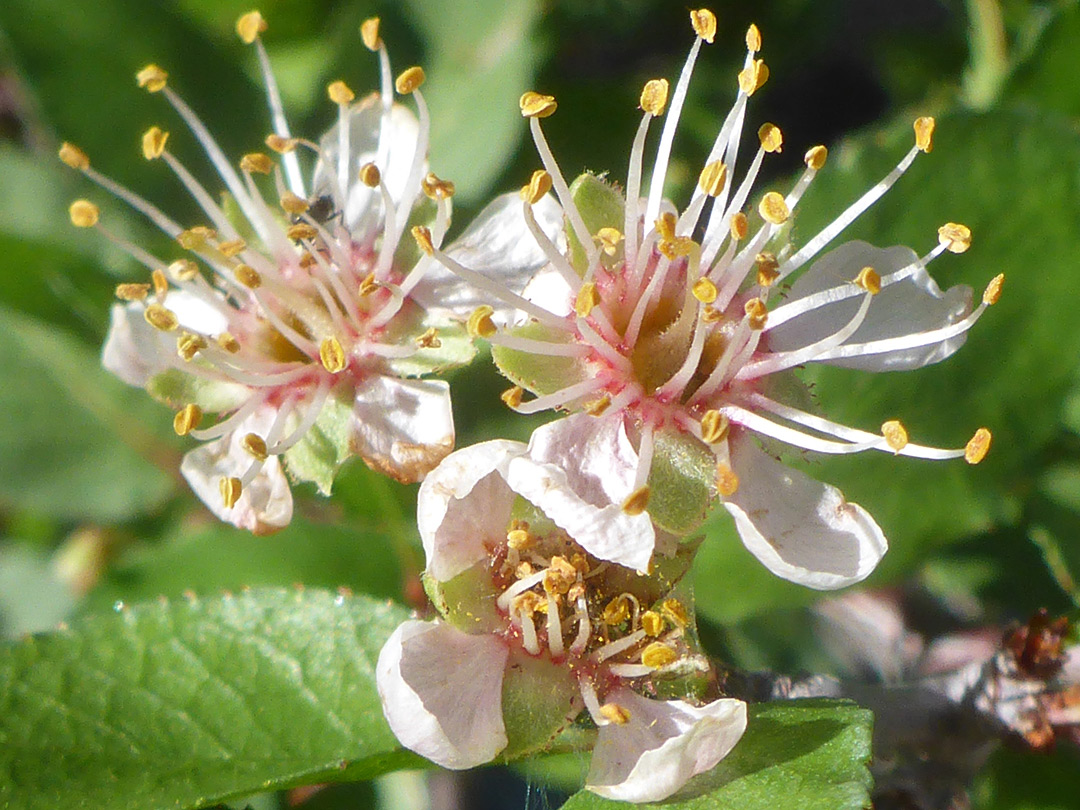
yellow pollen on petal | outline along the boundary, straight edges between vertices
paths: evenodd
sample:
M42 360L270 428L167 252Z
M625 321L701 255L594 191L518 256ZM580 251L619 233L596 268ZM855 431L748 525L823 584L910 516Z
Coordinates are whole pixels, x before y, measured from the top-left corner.
M664 627L664 623L660 614L654 611L650 610L644 612L641 616L641 624L647 636L655 638L659 636L663 631Z
M602 415L607 410L611 403L611 397L607 393L598 398L585 402L582 406L585 413L595 417Z
M557 102L553 96L541 94L534 91L527 91L519 98L519 107L523 117L540 119L548 117L557 110Z
M355 99L355 94L343 80L336 80L327 85L327 93L330 100L334 103L340 106L345 106L351 103Z
M202 417L202 411L198 405L192 403L186 405L175 414L173 422L173 426L175 433L179 436L185 436L198 427Z
M752 95L765 84L769 76L769 69L763 60L755 59L749 67L743 69L738 75L738 81L740 89L748 96Z
M236 354L240 351L241 347L238 340L231 334L227 332L222 332L216 339L216 343L224 350L232 354Z
M270 157L263 153L255 152L243 155L239 164L242 170L249 173L268 175L273 171L274 164Z
M983 303L988 306L996 304L1000 298L1005 278L1004 274L999 274L990 281L984 291L982 298Z
M474 338L479 337L487 338L495 334L497 330L492 317L494 310L490 305L481 305L474 310L469 317L467 323L467 331L470 336Z
M227 258L232 258L243 252L247 247L247 243L242 239L230 240L232 241L221 242L218 246L218 251Z
M440 178L431 171L421 181L421 187L426 196L433 200L449 199L454 195L456 188L453 182L446 180Z
M172 331L178 328L179 324L178 318L172 311L157 303L153 303L148 306L144 312L144 318L149 324L160 331Z
M380 17L372 17L365 20L360 27L361 38L365 47L372 51L378 51L382 44L382 41L379 35Z
M702 434L702 440L708 444L715 444L725 439L729 432L730 423L728 417L719 411L714 409L706 412L702 417L700 423Z
M767 321L768 312L765 304L761 299L755 297L746 302L744 309L745 313L748 318L751 329L755 330L759 330L763 329Z
M182 258L171 263L168 267L168 272L175 282L184 282L193 280L199 274L198 265L190 259Z
M644 665L654 669L658 669L672 663L678 659L678 654L669 646L661 642L651 642L643 651L641 655L641 660Z
M853 282L853 283L872 295L878 294L881 289L881 279L879 274L871 267L867 266L862 268Z
M259 461L265 461L268 456L268 449L264 438L255 433L247 433L241 441L241 445L246 452Z
M299 143L299 139L295 138L286 138L275 133L267 136L265 142L268 148L280 154L288 153L294 151Z
M933 147L933 143L932 139L936 124L934 117L920 117L915 120L913 126L915 134L915 139L917 150L927 153L931 152Z
M949 222L938 229L938 244L943 246L950 252L957 254L964 253L971 247L972 235L970 228L962 224Z
M151 275L152 283L156 297L160 299L164 298L168 291L168 281L163 271L159 269L155 269Z
M304 213L309 209L309 204L306 200L290 191L286 191L279 200L280 207L287 213L296 216Z
M245 44L252 44L259 35L267 29L267 23L259 11L253 10L240 16L236 24L236 30L239 37Z
M630 615L630 603L628 598L624 595L620 595L610 600L604 607L600 617L604 624L611 626L616 626L626 621Z
M897 420L889 420L882 424L881 429L882 434L885 439L888 446L897 453L908 444L909 438L906 428Z
M544 170L536 170L533 173L528 184L522 187L520 194L521 198L531 205L537 204L552 188L552 179L549 173Z
M748 51L755 53L759 52L762 48L762 36L757 24L751 24L746 33L745 40Z
M691 23L696 35L709 44L713 44L717 29L717 20L715 14L709 9L701 8L690 12Z
M822 145L811 147L804 156L804 162L807 167L816 171L824 167L828 156L828 151L826 147Z
M232 509L242 495L242 485L240 479L236 477L222 477L219 482L219 491L221 495L223 503L226 509Z
M685 606L679 601L673 598L667 598L661 604L661 612L664 618L673 625L684 628L688 626L690 621L688 613Z
M100 218L100 210L96 204L84 199L73 201L69 208L69 215L71 223L75 226L81 228L87 228L95 226L98 222Z
M765 123L759 129L758 134L761 147L765 152L772 153L782 153L783 137L780 128L771 123Z
M178 243L184 248L188 250L197 251L206 247L209 240L216 238L216 230L203 226L195 226L179 233L176 238Z
M415 344L420 348L436 349L442 347L442 342L438 335L438 330L434 327L430 327L425 332L414 339Z
M155 64L149 64L140 70L136 75L136 80L139 87L144 88L149 92L154 93L158 92L165 88L168 74Z
M149 293L150 285L145 283L121 283L116 286L115 291L115 296L120 300L130 302L145 300Z
M738 491L739 485L739 479L736 473L726 464L721 463L717 465L716 478L716 487L720 496L725 497L731 497Z
M645 84L641 93L639 106L644 112L655 117L663 114L668 100L669 84L666 79L652 79Z
M730 233L733 240L738 241L745 239L748 233L749 226L748 217L741 211L735 213L732 217L730 224Z
M240 264L234 270L234 276L238 282L249 289L253 290L259 288L262 283L261 275L253 268L245 264Z
M90 162L86 153L78 147L68 142L64 142L58 153L60 160L70 167L81 171L89 168Z
M339 373L345 369L347 365L347 359L343 347L337 338L332 336L323 340L320 345L319 353L321 362L324 368L329 372L333 374Z
M626 708L614 703L606 703L599 707L599 712L602 717L615 725L625 725L630 719L630 713Z
M617 251L618 244L623 241L624 237L622 233L617 229L613 227L602 227L597 231L596 238L599 242L604 253L609 256L613 256Z
M403 71L395 80L395 88L398 93L402 95L407 95L412 93L418 89L424 82L426 77L423 68L419 66L412 66Z
M414 226L410 232L417 244L424 253L428 255L433 255L435 250L430 229L425 226Z
M965 453L964 457L967 462L972 465L980 463L985 457L989 451L992 439L991 432L985 428L979 428L974 435L965 446Z
M524 392L522 386L514 386L504 391L499 397L509 408L516 408L521 404Z
M590 282L582 285L577 295L575 302L575 313L580 317L587 317L595 306L602 302L595 283Z
M308 223L297 223L290 226L286 229L286 234L290 240L294 241L313 240L318 236L318 228Z
M378 283L375 278L374 272L370 272L360 283L358 289L359 295L362 297L367 297L378 289L380 285Z
M647 508L651 493L649 485L644 485L628 496L624 501L621 507L623 513L632 516L636 516L642 514Z
M717 197L723 190L727 176L727 166L721 161L717 160L710 163L705 166L700 173L698 182L700 190L711 197Z
M192 361L198 352L207 346L207 341L201 336L186 332L177 339L177 355L186 362Z
M759 204L759 212L763 219L774 225L780 225L787 221L790 216L790 210L783 196L779 192L772 191L766 193Z
M773 253L767 252L761 252L755 257L757 272L757 282L760 286L769 287L779 278L779 261Z
M703 304L712 304L716 299L718 295L718 291L715 284L706 277L702 276L692 285L692 293L697 300Z

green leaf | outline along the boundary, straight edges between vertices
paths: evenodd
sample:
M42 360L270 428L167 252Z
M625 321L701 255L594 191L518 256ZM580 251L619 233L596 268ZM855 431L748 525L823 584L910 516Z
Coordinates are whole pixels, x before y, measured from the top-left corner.
M66 630L0 647L0 805L23 810L78 806L110 810L196 807L235 796L300 784L366 778L419 761L401 750L383 718L374 683L374 664L380 647L407 612L384 602L317 591L262 590L215 599L141 605L82 620Z
M1056 8L1051 12L1040 4L1029 11L1036 26L1031 34L1041 33L1041 37L1030 36L1033 45L1037 38L1033 57L1017 71L1004 91L1006 99L1033 103L1042 109L1063 114L1080 121L1080 100L1072 83L1063 79L1076 75L1080 68L1080 51L1076 46L1080 32L1080 6L1075 1L1056 3ZM1042 31L1039 27L1045 22L1040 17L1052 12L1053 17Z
M716 458L701 441L676 429L659 430L655 435L653 461L649 474L650 495L648 509L650 515L660 528L680 536L685 536L696 530L705 520L708 508L715 495Z
M675 798L658 805L675 810L859 810L869 806L871 779L867 766L871 755L872 712L845 701L807 700L751 705L746 733L729 756L710 772L695 779ZM633 806L581 791L564 804L564 810L602 810Z

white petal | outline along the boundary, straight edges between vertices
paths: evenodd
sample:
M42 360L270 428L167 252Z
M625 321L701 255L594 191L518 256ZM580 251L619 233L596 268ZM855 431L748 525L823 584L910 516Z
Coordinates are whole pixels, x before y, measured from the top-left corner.
M376 668L377 686L386 719L397 738L404 746L446 768L465 769L488 762L508 744L502 716L502 683L509 649L493 635L468 635L444 623L411 620L400 625L380 652Z
M357 385L351 438L352 448L371 467L403 483L418 482L454 448L454 428L448 386L445 381L403 380L374 373Z
M629 721L623 725L611 724L601 727L586 784L586 789L608 798L637 803L663 800L682 788L690 778L713 768L730 752L746 730L746 703L733 699L720 699L699 708L681 701L650 700L623 688L606 695L606 700L617 704L629 712Z
M522 211L522 201L517 193L509 193L498 197L486 206L464 232L445 252L461 265L485 275L516 293L521 293L532 276L547 264L547 258L528 229ZM475 288L436 263L430 269L413 293L413 297L427 308L440 312L466 316L478 306L488 304L495 307L504 321L510 318L513 308L492 299L491 294ZM546 196L532 208L541 229L556 242L562 227L562 211L553 198Z
M816 481L768 456L747 435L733 435L730 441L731 465L739 480L738 491L723 503L733 516L743 544L772 572L785 579L819 590L838 589L862 580L872 572L887 550L887 541L873 518L860 506L847 502L837 488Z
M504 539L515 497L503 478L510 459L523 455L527 447L519 442L497 440L474 445L451 454L429 473L419 489L417 508L417 521L427 560L427 572L440 582L446 582L489 555L485 542Z
M242 477L255 459L240 445L247 433L253 432L265 437L277 414L273 408L264 407L239 424L235 431L221 438L203 445L187 453L181 463L181 472L198 497L219 519L258 534L267 534L289 525L292 516L293 501L288 482L276 456L267 457L260 470L244 488L242 494L232 508L226 508L220 492L220 480L224 477Z
M549 264L537 272L528 283L522 293L523 297L556 315L564 317L570 314L574 310L575 293L562 274L554 266Z
M910 277L885 287L873 298L865 320L847 342L852 344L919 333L951 325L971 312L972 290L964 284L942 291L921 263ZM844 244L819 259L795 282L785 303L789 303L821 291L850 284L863 267L871 266L883 277L920 260L913 250L903 246L878 248L865 242L853 241ZM861 296L855 296L816 308L768 331L769 348L775 351L795 350L833 334L853 317L861 302ZM940 343L896 352L826 361L830 364L870 371L901 370L917 368L944 360L963 345L967 335L961 334Z

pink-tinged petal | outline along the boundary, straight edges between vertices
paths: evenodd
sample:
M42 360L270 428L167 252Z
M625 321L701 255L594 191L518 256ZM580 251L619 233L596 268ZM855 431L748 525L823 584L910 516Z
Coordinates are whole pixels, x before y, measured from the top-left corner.
M242 478L255 460L240 443L249 432L265 436L274 420L275 412L273 408L262 408L239 425L234 432L190 451L183 458L180 469L182 474L198 497L221 520L257 534L268 534L287 526L292 519L293 501L288 481L276 456L268 457L252 480L244 486L241 496L231 508L226 507L221 496L220 483L222 478Z
M903 246L878 248L865 242L853 241L844 244L819 259L794 283L785 304L831 288L851 289L850 283L865 266L873 267L882 277L913 264L918 265L910 277L884 287L873 299L864 321L846 342L852 344L919 333L948 326L961 320L972 311L972 290L965 285L957 285L943 292L911 249ZM768 344L773 351L793 351L820 340L836 332L854 316L863 296L857 295L806 312L768 331ZM825 361L834 365L869 371L908 370L942 361L959 349L967 338L965 333L936 344L895 352Z
M764 454L746 434L733 434L730 441L731 465L739 480L738 491L723 503L733 516L743 544L772 572L785 579L819 590L837 589L860 581L870 574L887 551L887 541L873 518L860 506L847 502L837 488L816 481Z
M458 239L445 252L458 263L487 276L515 293L521 293L531 278L548 263L548 258L538 246L524 219L521 199L517 193L508 193L498 197L486 206ZM476 288L462 280L438 263L433 262L423 280L413 292L413 297L425 307L433 311L466 316L479 306L486 304L494 306L501 320L509 320L514 308L494 300L490 293ZM540 228L554 241L561 239L562 212L557 202L549 195L532 207Z
M508 654L508 648L494 635L468 635L444 623L410 620L399 626L381 650L376 668L377 686L385 716L394 734L404 746L446 768L465 769L488 762L507 746L507 739L502 714L502 685Z
M505 481L505 472L511 460L525 453L526 446L517 442L497 440L474 445L452 453L427 476L419 490L417 506L417 523L427 559L427 573L440 582L446 582L489 555L489 548L484 544L504 539L515 495Z
M600 727L585 788L607 798L637 803L661 801L679 790L694 776L712 769L731 751L744 733L747 723L746 704L736 699L720 699L699 708L681 701L650 700L622 687L605 698L628 711L629 719L624 725L610 724Z
M357 384L353 415L354 419L350 439L353 450L372 468L405 484L418 482L454 448L454 428L448 386L444 381L405 380L374 374Z

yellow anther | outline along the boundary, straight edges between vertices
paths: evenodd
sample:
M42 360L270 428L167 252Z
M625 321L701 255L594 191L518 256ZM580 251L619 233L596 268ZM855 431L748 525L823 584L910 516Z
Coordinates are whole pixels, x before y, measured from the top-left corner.
M279 200L280 207L287 213L295 216L305 213L309 207L309 202L290 191L286 191Z
M783 196L779 192L772 191L766 193L759 204L759 212L763 219L774 225L780 225L787 221L790 216L790 210Z
M551 560L551 566L546 570L543 580L543 586L546 593L551 594L566 594L571 586L575 582L577 575L577 569L563 556L554 556Z
M245 172L256 174L268 175L273 171L274 163L270 157L263 153L255 152L243 155L239 164L241 169Z
M684 605L676 599L672 598L667 598L661 604L661 612L664 618L672 624L679 627L684 628L689 625L689 615Z
M168 281L163 271L159 269L154 269L151 275L152 283L156 298L163 299L168 291Z
M436 349L442 347L442 342L438 335L438 330L434 327L430 327L425 332L414 339L415 344L420 348Z
M620 595L610 600L604 608L601 614L601 619L603 623L609 626L616 626L626 621L630 615L630 600L624 595Z
M100 210L96 204L84 199L80 199L73 202L69 208L69 214L70 220L74 226L81 228L87 228L95 226L98 222L100 217Z
M523 117L532 118L547 118L557 110L557 103L553 96L541 94L534 91L527 91L519 98L519 107Z
M144 318L149 324L160 331L172 331L178 328L179 324L177 316L170 310L158 303L153 303L148 306L144 312Z
M522 401L524 390L519 386L514 386L506 390L500 395L500 399L509 407L513 409L518 407Z
M382 41L379 35L380 21L380 17L372 17L365 20L360 27L361 38L364 45L373 52L378 50L382 45Z
M186 362L192 361L198 352L207 346L206 340L201 336L186 332L184 332L177 339L177 355Z
M318 236L318 228L308 223L296 223L286 228L286 233L289 239L294 241L313 240Z
M749 96L753 95L758 89L765 84L769 76L769 71L768 67L763 60L755 59L749 67L743 69L738 75L738 80L739 86L742 92Z
M650 497L650 487L646 484L633 492L625 499L621 507L622 511L626 514L632 516L636 516L642 514L647 508Z
M816 171L824 167L828 156L828 151L826 147L822 145L818 145L810 148L806 153L804 157L804 162L807 167Z
M175 433L180 436L188 435L192 430L197 429L202 417L202 412L198 405L192 404L187 404L174 415L173 426Z
M724 319L724 316L722 311L710 305L705 305L702 309L701 317L703 322L708 323L716 323Z
M913 125L915 135L916 147L921 151L925 153L931 152L933 147L933 143L932 139L935 127L935 119L932 117L921 117L916 119Z
M419 66L413 66L408 68L398 75L395 81L395 88L398 93L402 95L407 95L412 93L418 89L424 82L426 77L423 69Z
M544 170L536 170L533 173L528 184L522 187L520 194L521 198L531 205L535 205L551 190L552 184L552 179L549 173Z
M493 336L497 330L492 317L494 310L490 305L481 305L474 310L469 317L467 323L467 331L470 336L474 338L479 337L487 338Z
M755 258L757 271L757 283L763 287L770 287L779 277L779 262L775 255L769 252L762 252L757 254Z
M707 9L701 8L690 12L691 23L696 35L706 42L711 44L714 40L717 29L717 20L714 13Z
M231 334L227 332L223 332L217 336L216 343L224 350L232 354L238 353L241 347L237 339Z
M68 142L64 142L61 147L58 154L61 160L70 167L81 171L89 168L90 162L86 153L78 147Z
M182 258L171 263L168 267L168 272L174 281L181 282L191 281L199 274L198 265L190 259Z
M701 277L692 285L692 293L697 300L703 304L712 304L716 299L718 295L718 291L715 284L706 277Z
M351 103L355 99L355 94L343 80L337 80L327 85L327 93L330 100L334 103L340 106L345 106Z
M727 166L721 161L717 160L710 163L705 166L700 173L698 183L701 190L710 197L717 197L723 190L727 177Z
M611 397L607 393L598 398L583 403L583 410L588 414L595 417L602 415L607 410L611 403Z
M143 135L141 141L143 157L147 160L153 160L161 157L164 152L169 135L169 133L156 126L151 126Z
M570 561L576 571L584 575L590 572L590 566L587 559L583 553L575 553L570 556Z
M454 194L456 189L454 183L440 178L431 171L421 180L421 186L424 193L431 199L435 200L450 199Z
M763 329L766 323L768 314L766 306L762 299L755 297L746 302L744 306L744 310L752 330L759 330Z
M607 703L600 706L599 713L603 718L616 725L625 725L630 719L630 713L626 708L614 703Z
M702 417L700 423L702 434L702 439L708 444L715 444L726 439L729 432L730 424L728 417L719 411L714 409L706 412Z
M881 289L881 280L880 276L872 267L866 266L860 270L853 283L872 295L878 294Z
M650 610L644 612L641 616L641 625L647 636L654 638L658 637L663 631L664 627L664 623L662 618L659 613Z
M241 441L241 445L246 452L259 461L265 461L268 456L268 449L264 438L255 433L247 433Z
M765 152L772 153L782 153L783 137L780 128L771 123L765 123L759 129L758 133L760 145Z
M663 212L655 222L656 229L661 239L669 241L675 239L675 229L677 221L675 215L670 212Z
M197 251L206 247L208 242L216 237L216 230L204 226L195 226L178 234L176 238L178 243L187 250Z
M646 113L653 116L659 116L663 114L668 100L669 84L666 79L654 79L647 81L641 93L639 106Z
M299 139L295 138L286 138L276 134L271 134L266 137L265 142L268 148L280 154L282 154L294 151L299 143Z
M236 30L239 37L245 44L252 44L259 35L267 29L267 23L258 10L254 10L246 13L239 17L236 24Z
M759 52L762 48L762 36L757 24L751 24L746 33L745 40L748 51L755 53Z
M966 252L971 247L972 235L971 230L965 225L949 222L938 229L939 244L945 247L950 252L958 254Z
M624 237L622 233L617 229L613 227L602 227L597 231L596 238L599 242L602 249L606 255L613 256L617 252L618 244L623 241Z
M689 237L683 236L678 236L670 240L661 239L657 244L657 248L660 253L670 259L674 259L691 255L697 246L697 243Z
M333 374L339 373L345 369L347 365L347 359L343 347L336 337L331 336L323 340L320 344L320 360L324 368L329 372Z
M430 229L425 226L414 226L410 232L417 244L424 253L428 255L433 255L435 250Z
M575 313L580 317L587 317L591 312L593 308L601 303L601 298L595 283L589 282L582 285L578 292L575 302Z
M738 241L745 239L748 234L749 223L746 215L741 211L735 213L732 217L730 224L730 233L733 240Z
M226 509L232 509L242 495L242 485L240 479L236 477L222 477L219 482L219 491L221 495L223 503Z
M236 256L243 252L247 247L247 243L242 239L228 241L219 243L218 247L218 251L227 258L231 258Z
M115 294L117 298L123 301L131 302L145 300L149 293L150 285L143 283L120 283L115 289Z
M149 92L154 93L158 92L165 88L168 74L155 64L149 64L140 70L136 75L136 79L139 87L147 89Z
M985 457L989 451L992 439L991 432L985 428L979 428L971 439L965 446L965 453L964 457L967 462L972 465L980 463Z
M244 264L240 264L234 270L234 275L237 281L244 286L250 289L256 289L260 287L262 283L261 275L251 266Z
M378 289L380 285L378 283L375 278L374 272L370 272L359 284L358 292L361 297L367 297Z
M909 438L906 428L897 420L889 420L882 424L881 429L882 435L885 439L888 446L897 453L908 444Z
M507 532L506 538L508 547L515 550L524 550L531 544L533 539L527 529L516 528Z
M717 465L716 478L716 487L719 495L726 498L732 496L738 491L739 485L739 479L736 473L727 464L721 463Z
M1005 278L1004 274L999 274L990 281L984 291L982 298L983 303L988 306L996 304L1000 298Z
M669 646L661 642L651 642L643 651L641 655L641 660L644 665L654 669L659 669L672 663L678 659L678 654Z

